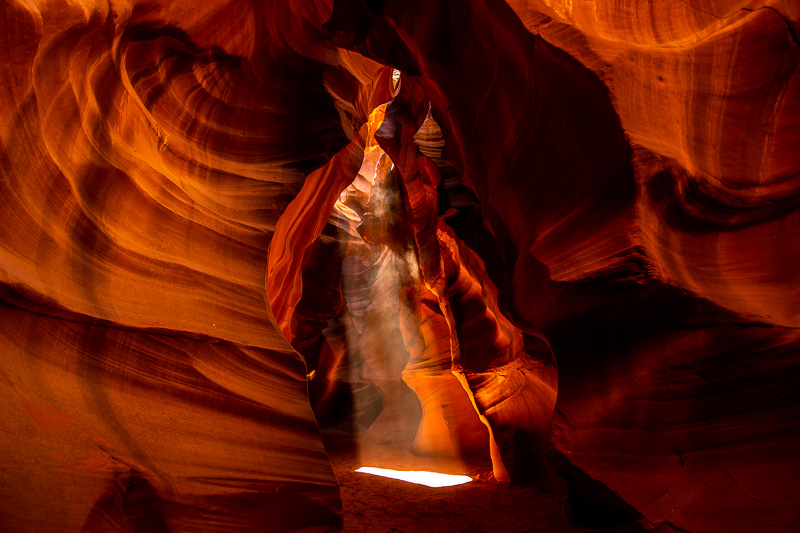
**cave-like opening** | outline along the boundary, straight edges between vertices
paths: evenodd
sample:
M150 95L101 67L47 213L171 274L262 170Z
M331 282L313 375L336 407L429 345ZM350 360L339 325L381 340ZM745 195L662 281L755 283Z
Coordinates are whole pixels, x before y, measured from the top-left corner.
M469 504L479 497L505 508L509 487L498 484L511 479L505 464L521 466L542 453L525 434L531 421L510 419L523 430L511 437L492 433L492 423L483 413L511 396L535 384L549 392L549 387L532 373L544 369L524 355L524 336L499 312L495 290L481 256L472 251L444 221L471 230L484 227L476 213L478 202L470 189L462 184L454 168L443 159L443 136L428 103L417 124L403 123L404 106L413 107L399 95L403 77L394 70L395 99L374 109L369 117L362 165L351 183L343 189L333 207L325 227L304 264L303 296L296 310L298 325L294 345L305 356L309 370L309 397L342 492L346 521L359 512L375 512L375 492L387 491L408 499L419 514L434 516L438 511L428 503L430 488L397 487L397 482L356 475L364 466L397 471L422 471L456 475L482 482L472 487L448 487L440 499L470 515ZM420 232L433 232L445 278L439 283L430 280L430 251L420 248ZM498 443L515 446L518 440L524 449L502 457ZM533 499L536 487L513 488ZM404 163L396 165L384 146L390 147ZM545 406L553 402L554 392L545 396ZM464 500L457 504L450 501L455 495ZM532 401L528 392L522 402Z

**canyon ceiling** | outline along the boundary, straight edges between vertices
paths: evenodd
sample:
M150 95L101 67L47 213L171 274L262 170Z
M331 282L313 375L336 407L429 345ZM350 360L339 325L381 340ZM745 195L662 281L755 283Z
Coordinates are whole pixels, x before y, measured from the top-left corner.
M664 531L787 531L800 522L800 3L793 0L399 0L172 1L8 0L0 22L0 528L6 531L282 531L342 528L341 500L319 429L369 433L379 441L408 438L417 454L485 461L499 482L549 483L554 474L568 483L570 520L589 527L631 526Z

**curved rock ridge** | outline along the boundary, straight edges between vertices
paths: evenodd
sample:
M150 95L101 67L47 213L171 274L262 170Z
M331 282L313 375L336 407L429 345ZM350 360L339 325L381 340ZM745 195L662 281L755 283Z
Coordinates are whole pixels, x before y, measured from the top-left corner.
M3 358L2 512L4 529L24 531L261 531L267 522L277 530L293 530L305 527L328 527L341 522L338 490L307 403L304 364L291 355L272 350L225 343L202 342L177 335L144 333L46 316L4 305L1 311L4 326L0 342Z
M607 85L626 135L635 149L635 167L640 190L645 196L640 203L641 240L659 277L754 320L792 327L798 326L797 290L800 280L781 265L799 252L787 232L798 204L798 128L798 66L800 55L797 34L798 9L793 2L712 2L702 6L683 3L668 17L637 20L633 29L614 23L614 8L609 2L590 16L579 6L572 15L562 13L551 20L531 11L528 4L510 2L529 30L574 56L601 77ZM776 246L761 250L753 248L777 238ZM635 11L649 9L645 2L633 3ZM643 112L645 104L657 112Z
M571 518L586 525L614 525L637 520L644 526L716 531L745 527L786 528L797 519L795 439L797 359L791 327L798 325L795 231L798 152L787 147L796 145L797 13L793 2L761 4L727 2L666 4L631 3L513 2L427 3L411 12L395 1L371 8L357 2L341 1L326 26L336 42L399 68L422 85L417 106L428 99L442 139L431 129L420 136L420 149L454 174L445 189L455 200L437 205L460 238L483 257L487 273L498 288L500 309L522 332L527 343L550 344L559 367L559 394L549 460L571 485ZM421 271L437 271L431 225L420 224L419 248ZM415 193L420 202L412 217L434 209L424 192ZM456 193L463 184L474 190L477 206ZM747 399L725 408L732 389ZM695 453L703 457L681 471ZM774 390L779 401L763 395ZM480 216L487 232L474 222Z
M406 213L413 259L411 266L419 269L419 274L411 273L417 286L409 294L417 301L424 300L426 294L435 299L438 313L446 328L438 327L432 335L445 335L435 341L448 355L429 353L425 359L415 354L403 374L404 381L414 390L416 378L436 378L436 370L452 373L466 392L466 397L489 432L488 446L496 479L507 481L535 463L536 447L543 449L555 400L552 378L549 387L538 375L543 367L524 363L522 335L497 309L496 290L484 271L482 261L474 255L439 221L437 188L442 177L430 159L417 154L414 137L428 116L424 88L408 76L401 76L399 92L387 109L383 123L376 133L377 142L395 162L391 170L396 177ZM433 452L435 447L457 450L460 455L467 455L475 442L452 431L454 437L432 446L426 442L425 433L436 433L427 427L435 417L422 421L416 444L417 451ZM426 394L424 417L431 411L444 411L446 406L474 423L475 416L463 408L464 397L455 390L449 391L436 400ZM418 316L418 327L405 330L426 329L428 310L411 311ZM497 384L498 373L502 375L503 387ZM513 395L520 405L507 401ZM526 400L531 400L532 410L527 408ZM394 250L408 256L403 248ZM449 364L450 368L441 368L442 363ZM457 418L452 424L459 425Z
M265 285L271 241L283 239L279 221L309 180L333 167L340 176L361 164L362 128L372 108L391 91L391 69L328 43L320 31L331 7L299 2L269 6L261 3L12 2L3 5L0 143L0 204L1 384L4 422L0 439L2 528L17 531L249 531L341 528L341 505L337 486L309 405L305 362L289 344L270 310Z
M338 488L316 425L411 446L416 453L484 461L498 480L546 483L551 469L569 484L568 518L584 527L672 531L790 530L798 523L800 294L798 221L800 156L800 7L790 0L617 1L507 0L211 2L10 0L0 19L0 285L0 513L4 527L15 531L260 531L335 530L343 528Z
M430 159L417 154L413 138L425 121L432 122L420 85L402 75L393 102L376 110L370 119L364 160L356 180L342 192L320 238L312 244L302 268L302 294L294 308L277 299L272 302L274 310L286 309L287 334L312 368L311 396L321 424L357 432L366 431L379 443L414 439L413 449L420 454L486 460L491 456L495 478L506 481L532 476L541 466L556 394L555 368L525 355L523 336L498 310L496 289L486 274L482 262L439 218L436 186L442 178ZM301 193L295 202L315 202ZM313 186L314 198L319 198L321 186ZM425 128L435 133L435 124Z

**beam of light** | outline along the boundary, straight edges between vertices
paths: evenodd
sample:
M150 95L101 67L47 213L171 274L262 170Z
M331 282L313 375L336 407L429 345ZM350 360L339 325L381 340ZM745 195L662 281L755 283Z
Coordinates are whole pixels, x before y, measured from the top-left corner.
M464 475L452 475L426 471L402 471L371 467L362 467L354 471L358 473L364 473L391 478L435 488L453 486L467 483L473 480L469 477Z

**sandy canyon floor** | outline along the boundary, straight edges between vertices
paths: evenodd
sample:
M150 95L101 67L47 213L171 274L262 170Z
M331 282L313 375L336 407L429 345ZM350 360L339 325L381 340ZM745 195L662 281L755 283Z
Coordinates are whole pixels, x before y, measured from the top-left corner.
M457 461L419 457L410 453L408 444L355 446L333 445L328 444L332 464L341 489L345 532L403 532L410 533L439 532L533 532L590 533L595 530L574 527L568 524L563 512L566 495L562 492L545 492L533 487L520 485L505 486L474 481L466 484L450 487L436 488L355 472L359 467L368 466L401 470L426 470L452 474L478 475L484 467Z

